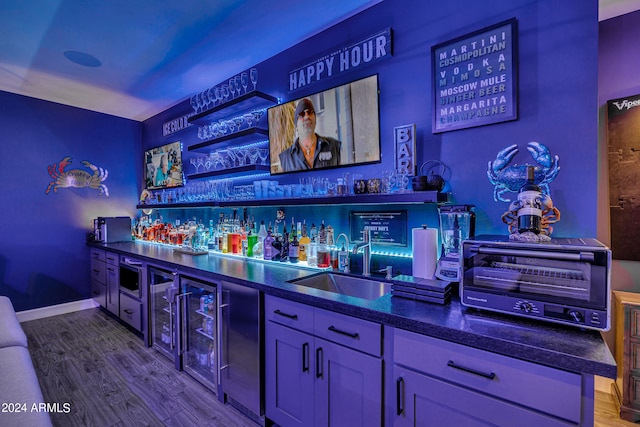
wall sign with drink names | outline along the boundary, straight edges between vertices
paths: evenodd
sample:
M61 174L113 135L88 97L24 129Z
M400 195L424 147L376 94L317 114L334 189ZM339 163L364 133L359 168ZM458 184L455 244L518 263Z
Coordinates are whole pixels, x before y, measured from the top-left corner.
M517 100L517 20L514 18L432 47L434 107L433 105L432 132L436 133L514 120L518 118Z
M407 246L407 210L399 210L391 212L351 212L350 225L350 242L363 242L361 231L368 229L371 233L371 242L375 244L380 244L400 246Z

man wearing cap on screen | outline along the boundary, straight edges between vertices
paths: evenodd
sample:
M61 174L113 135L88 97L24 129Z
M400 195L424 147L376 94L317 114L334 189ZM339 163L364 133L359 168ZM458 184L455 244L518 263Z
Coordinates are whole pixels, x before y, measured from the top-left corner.
M296 106L294 118L296 122L297 137L291 146L279 154L281 168L285 172L328 167L340 165L340 152L341 142L334 138L322 136L315 133L316 121L315 109L312 103L308 98L304 98Z

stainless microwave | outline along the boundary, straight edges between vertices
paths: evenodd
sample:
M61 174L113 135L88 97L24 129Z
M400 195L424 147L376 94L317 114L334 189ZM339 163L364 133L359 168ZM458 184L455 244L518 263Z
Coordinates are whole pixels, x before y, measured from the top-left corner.
M587 238L558 238L546 243L527 243L510 241L508 236L480 236L462 242L462 251L460 293L461 303L466 306L584 328L607 331L610 327L611 301L611 253L610 249L595 239Z

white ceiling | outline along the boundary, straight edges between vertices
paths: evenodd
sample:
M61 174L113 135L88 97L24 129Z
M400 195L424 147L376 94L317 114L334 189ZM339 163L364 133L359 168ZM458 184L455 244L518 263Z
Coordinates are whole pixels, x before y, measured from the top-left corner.
M218 83L267 59L342 20L383 0L330 0L302 2L298 0L117 0L99 1L73 0L34 0L24 1L0 0L0 90L60 103L136 120L144 120L212 85ZM599 0L601 20L640 9L640 0ZM64 57L68 51L91 55L80 60L91 66L79 65ZM98 60L93 65L85 60Z

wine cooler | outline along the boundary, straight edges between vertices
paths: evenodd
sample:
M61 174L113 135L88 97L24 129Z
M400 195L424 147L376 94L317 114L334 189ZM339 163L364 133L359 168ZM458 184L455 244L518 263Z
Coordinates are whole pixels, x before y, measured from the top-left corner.
M213 283L178 275L172 272L152 267L149 272L152 326L152 346L175 363L176 369L183 370L217 394L219 381L218 342L218 309L217 286Z

